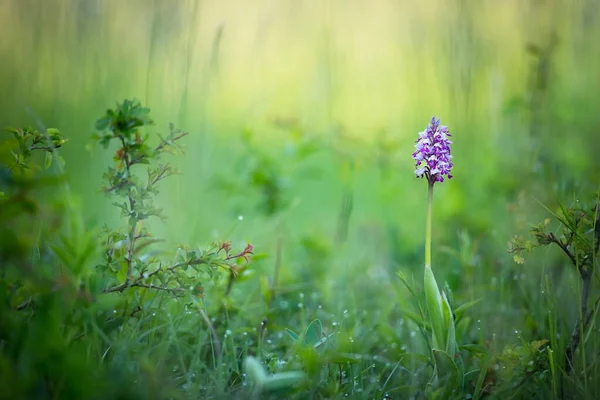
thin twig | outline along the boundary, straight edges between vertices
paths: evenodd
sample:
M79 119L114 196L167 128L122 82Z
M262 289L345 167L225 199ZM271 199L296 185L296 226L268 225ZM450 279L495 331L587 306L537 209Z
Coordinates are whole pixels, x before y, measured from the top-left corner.
M127 285L127 281L129 281L133 271L133 254L135 249L136 235L137 225L139 221L135 219L130 223L129 238L129 245L126 259L127 265L127 272L125 285ZM130 168L130 156L125 140L123 136L119 136L122 146L124 157L123 157L127 173L127 178L131 179L132 174ZM129 212L134 214L135 202L132 195L132 191L130 187L127 196L130 207Z
M187 132L183 132L179 135L174 137L169 140L162 140L160 144L155 148L155 152L159 152L160 151L165 147L171 145L173 141L174 142L188 135L189 133Z
M128 280L120 284L103 290L103 293L108 293L121 292L130 287L142 287L151 289L170 290L160 286L145 284L142 283L143 280L148 279L160 272L174 271L176 269L194 265L207 264L211 264L210 257L213 253L207 255L207 257L177 263L165 268L161 265L151 272L145 275L141 272L140 276L133 281Z
M567 245L560 240L552 233L550 233L549 236L552 241L553 242L558 245L569 258L574 266L577 266L578 264L574 255L568 248Z
M134 280L131 279L131 274L128 274L126 281L120 284L103 290L103 293L123 292L126 288L135 287L172 291L177 290L155 285L142 283L146 280L161 272L171 272L179 268L203 264L215 267L221 267L227 270L232 274L232 278L235 278L237 271L235 267L226 262L243 256L248 262L248 255L253 253L250 244L241 252L234 255L228 256L223 260L214 260L212 259L218 252L209 253L200 258L185 261L177 263L165 268L162 267L162 264L150 273L141 272L139 276Z
M33 298L31 297L25 301L17 306L16 309L16 310L21 311L27 308L32 304L33 304Z
M33 146L29 148L31 149L29 150L44 150L49 152L53 152L54 151L54 147L48 146Z
M217 360L221 358L221 345L213 325L212 324L205 311L198 305L197 307L199 311L200 314L206 323L210 331L212 336L215 349L216 356Z
M600 303L600 298L596 300L593 308L588 311L588 304L591 284L593 275L594 257L584 259L581 265L577 265L575 258L570 251L561 245L562 243L551 234L551 238L565 251L571 260L578 268L583 284L581 296L580 312L576 320L569 345L565 351L566 374L570 375L574 368L573 361L573 357L582 340L581 336L588 330L591 323L594 312ZM596 242L594 248L594 255L597 253L600 241L600 216L598 212L600 204L595 206L596 215L594 233L594 237Z

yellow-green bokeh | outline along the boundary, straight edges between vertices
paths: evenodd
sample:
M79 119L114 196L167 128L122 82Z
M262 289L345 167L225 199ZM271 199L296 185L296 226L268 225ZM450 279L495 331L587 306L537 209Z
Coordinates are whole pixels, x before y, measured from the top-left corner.
M267 149L277 147L285 134L272 123L276 118L296 118L311 135L329 137L339 131L368 143L376 140L382 131L398 145L394 163L398 174L384 182L366 168L355 177L355 227L369 231L370 226L399 225L407 249L422 242L426 185L413 179L410 155L417 132L423 129L433 113L449 126L455 137L456 179L436 191L436 214L449 216L473 208L473 220L494 218L514 198L504 199L505 192L490 193L486 184L502 177L502 159L526 155L530 131L526 119L506 112L513 99L527 99L537 59L525 50L529 44L546 47L555 35L560 41L552 59L551 89L562 102L555 111L564 121L578 119L582 101L592 110L600 90L599 9L595 1L388 0L256 1L130 0L1 0L0 7L0 73L3 95L0 104L1 125L35 124L35 118L61 129L72 141L63 149L73 190L83 200L87 214L98 223L112 218L110 201L97 194L98 180L110 159L110 153L84 151L95 121L106 108L127 97L136 97L152 108L159 132L170 122L190 132L187 156L179 163L184 175L171 181L160 199L171 221L157 228L175 241L210 239L212 230L223 236L237 223L225 198L211 192L210 180L218 172L231 173L234 155L243 154L237 139L243 128L250 128ZM293 227L327 235L333 231L343 184L339 176L329 172L325 180L298 185L295 195L301 202L289 218ZM582 171L594 165L593 149L582 132L565 132L569 143L555 144L561 138L550 138L555 153ZM238 240L248 238L263 245L263 251L273 252L278 221L266 223L249 212L243 227L237 228ZM439 226L437 235L456 235ZM371 148L358 146L366 154ZM232 148L231 159L224 149Z

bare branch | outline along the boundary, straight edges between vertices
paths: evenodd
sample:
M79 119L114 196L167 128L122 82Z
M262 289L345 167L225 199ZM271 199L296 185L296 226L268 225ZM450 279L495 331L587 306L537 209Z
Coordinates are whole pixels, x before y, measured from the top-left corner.
M567 245L560 240L552 233L550 233L549 236L552 242L558 245L569 258L573 264L573 265L577 267L578 265L576 258L573 254L568 248Z

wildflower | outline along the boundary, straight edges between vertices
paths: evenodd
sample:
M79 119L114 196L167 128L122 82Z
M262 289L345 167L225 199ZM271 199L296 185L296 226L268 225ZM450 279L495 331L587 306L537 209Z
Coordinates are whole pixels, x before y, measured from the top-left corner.
M223 250L224 250L226 254L230 254L229 253L231 249L231 242L229 241L223 241L225 242L220 242L219 249L217 252L217 253Z
M425 130L419 133L419 137L415 145L416 151L411 155L416 162L415 167L415 173L418 178L426 177L431 186L436 182L443 182L446 175L448 179L452 178L451 171L453 164L451 160L450 147L451 141L447 138L451 136L447 126L440 126L440 120L434 116Z
M225 259L226 260L230 260L241 257L244 258L247 263L249 262L250 255L253 255L253 245L251 244L247 244L243 251L237 254L232 255L228 255Z
M432 332L433 355L438 373L438 377L444 374L440 368L445 368L438 365L438 357L445 352L451 361L457 352L454 321L452 317L453 313L445 293L440 291L432 269L431 259L432 237L432 213L433 191L435 182L443 182L445 177L452 179L451 170L453 166L451 159L450 146L453 143L449 140L450 134L447 127L440 125L440 120L434 116L425 130L421 132L415 146L416 151L411 155L416 162L415 174L419 178L425 177L428 182L428 193L426 222L425 245L424 291Z

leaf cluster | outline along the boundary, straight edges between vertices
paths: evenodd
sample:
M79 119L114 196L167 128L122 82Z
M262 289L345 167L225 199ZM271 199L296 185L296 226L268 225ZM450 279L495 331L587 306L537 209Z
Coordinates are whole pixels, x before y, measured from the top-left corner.
M152 248L162 240L153 236L144 225L144 221L151 217L164 218L163 211L154 204L159 191L159 183L178 172L168 163L160 160L164 153L182 153L184 149L180 142L188 133L175 128L172 123L169 127L169 134L165 137L158 135L158 144L150 145L150 135L141 131L154 123L149 116L150 110L135 100L125 100L114 109L110 109L97 121L96 128L102 131L92 137L106 149L113 140L119 144L113 157L113 164L103 176L104 183L103 190L109 197L120 198L112 204L121 211L121 216L127 220L127 229L115 230L105 228L102 241L104 258L103 262L97 265L97 269L105 279L104 293L122 292L128 288L149 289L167 292L174 296L190 295L204 297L204 279L217 280L216 270L226 270L230 284L247 266L254 248L249 244L241 251L232 251L230 242L218 242L204 248L179 249L174 260L167 263L160 259L161 252ZM145 179L141 179L138 173L139 169L145 170Z
M63 134L56 128L48 128L44 133L29 127L24 128L6 128L5 131L11 133L17 144L17 148L10 151L14 161L14 165L10 169L16 168L21 172L32 167L30 160L32 153L37 150L46 152L46 158L45 167L48 168L52 161L52 156L55 150L63 146L67 141Z
M515 236L508 244L508 253L512 254L515 262L521 264L525 263L525 255L530 253L536 248L555 244L569 259L572 265L580 268L591 265L598 247L597 231L598 227L596 206L578 204L572 207L561 206L557 213L551 212L560 225L555 232L549 230L551 219L547 218L542 222L534 226L529 230L533 239L527 240L520 236Z

